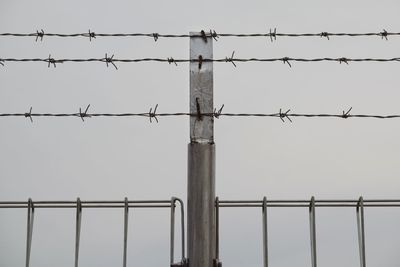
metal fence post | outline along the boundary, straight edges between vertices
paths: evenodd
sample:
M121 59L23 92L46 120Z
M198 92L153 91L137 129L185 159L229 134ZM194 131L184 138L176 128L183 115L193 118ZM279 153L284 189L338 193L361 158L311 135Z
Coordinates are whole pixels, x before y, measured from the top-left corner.
M215 235L216 233L215 222L215 148L213 134L213 115L213 97L213 63L205 59L213 59L212 35L203 31L199 33L190 32L190 59L193 60L190 64L190 113L198 115L190 117L190 138L191 142L188 146L188 254L190 267L212 267L215 259Z

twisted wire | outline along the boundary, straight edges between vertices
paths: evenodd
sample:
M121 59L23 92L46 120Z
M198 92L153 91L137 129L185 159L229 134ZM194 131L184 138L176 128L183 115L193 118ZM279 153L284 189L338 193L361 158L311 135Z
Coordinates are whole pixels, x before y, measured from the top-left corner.
M286 119L291 122L293 118L299 117L308 118L338 118L342 119L355 118L382 119L393 119L400 118L400 114L382 115L360 114L350 114L352 108L337 114L316 113L312 114L306 113L290 113L290 109L284 112L280 108L279 112L273 113L228 113L222 112L224 105L219 109L215 109L213 113L203 113L199 112L191 113L186 112L166 113L157 113L158 103L154 108L150 108L150 112L134 113L90 113L88 112L90 105L88 105L84 111L80 108L78 113L32 113L32 106L28 112L22 113L0 113L0 117L22 117L29 118L33 123L33 117L79 117L83 122L85 118L100 117L147 117L152 123L154 119L157 123L159 117L196 117L201 118L204 116L213 117L217 119L221 117L269 117L278 118L284 123Z
M220 37L229 37L248 38L257 37L270 38L271 41L276 41L277 37L290 37L294 38L305 37L323 37L329 39L331 37L363 37L376 36L381 38L387 40L389 36L400 36L400 32L389 32L384 29L382 31L374 32L351 33L349 32L329 32L325 31L313 33L279 33L275 27L273 30L269 28L269 32L261 33L218 33L214 30L207 31L203 30L198 34L165 34L153 32L154 33L97 33L88 29L88 32L78 33L46 33L43 29L30 33L14 33L8 32L4 33L0 33L0 36L7 37L35 37L36 42L37 40L43 41L43 37L52 37L71 38L82 37L87 38L91 41L97 37L145 37L154 39L155 42L160 38L187 38L200 37L198 38L213 37L216 41Z
M165 62L169 64L186 63L191 63L195 62L199 63L206 62L231 63L236 67L236 63L241 62L245 63L250 62L282 62L292 67L291 62L305 62L309 63L322 62L335 62L348 64L351 62L400 62L400 57L386 58L352 58L342 57L334 58L330 57L312 58L296 58L290 57L268 58L234 58L234 51L230 57L215 59L206 58L192 59L175 59L171 57L165 58L144 58L122 59L114 58L114 55L110 56L106 54L104 58L74 58L55 59L50 56L46 58L0 58L0 64L4 66L4 62L43 62L48 64L48 67L52 66L56 68L56 64L63 63L78 63L95 62L106 63L107 68L111 64L117 69L116 63L127 63L150 62Z

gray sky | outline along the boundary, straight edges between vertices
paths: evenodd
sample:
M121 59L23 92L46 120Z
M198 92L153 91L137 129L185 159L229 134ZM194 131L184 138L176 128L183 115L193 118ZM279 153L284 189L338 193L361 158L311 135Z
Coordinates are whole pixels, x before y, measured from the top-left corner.
M186 169L189 119L185 118L161 118L159 123L150 124L146 118L88 119L84 123L78 118L36 118L33 124L22 118L3 118L0 122L0 200L73 200L78 196L84 200L107 199L168 199L174 195L186 200ZM215 136L217 151L217 194L222 199L261 199L264 195L271 199L348 198L399 198L399 124L398 120L336 119L294 119L293 123L282 123L278 118L222 118L216 121ZM377 32L383 29L398 32L400 28L398 14L400 3L394 0L278 1L53 1L22 1L0 0L0 32L33 32L42 28L47 32L132 32L184 33L209 28L226 33L266 32L275 27L280 32ZM218 64L214 64L215 106L225 105L225 112L277 112L280 108L302 113L338 113L351 107L354 114L399 114L398 63L353 63L349 65L333 63L292 63L292 68L278 62L268 63ZM158 103L160 112L187 112L189 105L189 64L170 65L161 63L118 64L119 71L98 63L58 64L56 68L48 68L46 63L7 63L0 71L0 113L27 112L32 105L34 112L75 112L91 103L91 112L145 112ZM161 57L189 58L189 39L159 39L156 43L150 38L98 38L91 42L84 38L65 39L48 37L36 43L33 38L0 38L0 57L46 57L50 54L55 58L103 57L106 52L119 58ZM222 38L214 44L214 56L222 59L235 50L237 57L398 57L400 39L392 36L387 42L377 37L350 38L281 38L272 44L268 38ZM80 266L122 266L123 210L83 210ZM75 210L37 210L35 217L31 266L69 266L73 265ZM221 259L225 266L261 266L261 210L221 210ZM358 266L358 254L355 209L317 210L318 260L321 266ZM271 266L310 266L308 214L306 209L273 209L269 214ZM164 266L168 264L169 246L169 210L131 211L128 261L131 266ZM366 209L367 262L369 266L398 266L400 239L398 228L400 215L397 209ZM0 210L0 266L23 266L25 256L26 210Z

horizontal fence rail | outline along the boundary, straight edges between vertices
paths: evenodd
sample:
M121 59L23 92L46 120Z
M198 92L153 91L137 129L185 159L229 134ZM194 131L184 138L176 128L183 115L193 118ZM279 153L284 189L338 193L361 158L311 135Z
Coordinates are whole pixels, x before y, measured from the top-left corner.
M36 42L40 40L42 42L44 37L78 38L82 37L87 38L91 41L97 37L145 37L150 38L156 41L160 38L202 38L206 40L207 37L212 37L216 42L219 37L229 37L250 38L257 37L268 38L272 42L277 40L277 37L292 37L296 38L303 37L316 37L325 38L328 40L332 37L379 37L382 39L388 40L388 36L400 36L400 32L391 32L384 29L382 31L374 32L350 33L352 32L330 32L326 31L310 33L287 33L277 32L277 28L269 29L269 32L259 33L218 33L214 30L208 30L210 31L202 30L199 35L179 34L147 33L99 33L89 30L87 32L77 33L50 33L46 32L42 29L31 33L14 33L8 32L4 33L0 33L0 37L34 37Z
M307 208L309 213L310 233L311 267L317 267L316 222L315 214L317 208L354 208L357 220L358 243L359 247L360 265L362 267L366 267L365 240L364 213L364 208L400 207L400 199L364 199L361 197L357 200L334 200L332 199L318 200L313 197L309 200L269 200L265 197L261 200L221 200L217 197L215 202L216 212L216 225L217 229L216 238L216 249L217 261L219 256L219 231L220 225L219 220L220 208L261 208L262 214L263 266L268 267L268 208Z
M124 211L124 237L123 242L124 246L123 255L123 267L127 267L127 252L128 230L128 218L129 210L138 208L143 209L168 208L171 210L170 221L170 262L171 266L180 266L186 262L185 253L185 224L184 205L182 200L173 196L170 200L129 200L126 198L122 201L109 201L105 200L87 201L83 201L79 198L75 201L34 201L30 199L27 201L0 201L0 209L27 209L27 228L26 251L26 257L25 266L29 267L32 243L34 215L36 209L61 209L68 208L76 209L76 221L75 244L75 267L78 267L79 263L79 254L82 214L84 209L114 208L123 209ZM174 263L175 233L175 211L177 202L180 206L181 218L181 252L182 258L179 263Z

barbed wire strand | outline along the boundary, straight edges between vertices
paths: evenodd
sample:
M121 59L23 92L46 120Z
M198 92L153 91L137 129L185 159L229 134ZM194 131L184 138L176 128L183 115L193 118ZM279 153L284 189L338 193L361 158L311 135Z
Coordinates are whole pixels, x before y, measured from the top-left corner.
M236 63L241 62L245 63L250 62L282 62L292 68L291 62L305 62L309 63L322 62L335 62L348 64L351 62L400 62L400 57L386 58L350 58L344 57L334 58L330 57L314 58L296 58L290 57L268 58L234 58L235 51L230 57L215 59L206 58L192 59L175 59L171 57L165 58L145 58L123 59L114 58L114 55L110 56L106 53L104 58L79 58L71 59L73 58L55 59L50 55L46 58L0 58L0 64L4 66L6 62L46 62L49 68L51 66L56 67L56 64L63 63L74 63L97 62L106 63L107 68L111 64L116 69L118 69L115 63L127 63L150 62L165 62L169 64L175 64L176 66L180 63L205 62L232 63L236 67Z
M224 105L222 105L220 109L216 109L211 113L198 113L200 112L192 113L183 112L171 113L157 113L158 103L154 108L150 108L150 112L136 113L90 113L88 112L90 105L87 106L85 110L79 107L79 112L75 113L32 113L32 106L28 112L22 113L0 113L0 117L24 117L29 119L33 123L33 117L78 117L84 122L84 118L101 117L144 117L149 118L150 122L153 122L153 118L158 123L160 117L200 117L204 116L213 117L217 119L221 117L271 117L278 118L283 122L289 121L292 122L293 118L297 117L310 118L338 118L342 119L355 118L384 119L391 119L400 118L400 114L384 115L358 114L351 114L351 108L338 114L328 114L324 113L320 114L300 113L290 113L290 109L284 112L280 108L279 112L273 113L224 113L222 112Z
M292 37L296 38L303 37L323 37L328 40L332 37L361 37L376 36L387 41L389 36L400 36L400 32L389 32L384 29L379 32L349 33L347 32L329 32L325 31L316 33L279 33L275 27L274 30L269 29L269 32L261 33L222 33L218 34L215 30L211 30L207 31L203 30L198 35L182 34L176 34L148 33L99 33L89 30L83 33L72 33L68 34L58 33L47 33L42 29L32 33L12 33L8 32L4 33L0 33L0 36L7 37L35 37L36 43L38 40L43 41L43 37L52 37L71 38L82 37L89 38L89 42L98 37L146 37L154 39L155 42L160 38L189 38L198 37L200 38L211 37L216 40L220 37L236 37L243 38L260 37L269 38L271 42L276 41L277 37Z

